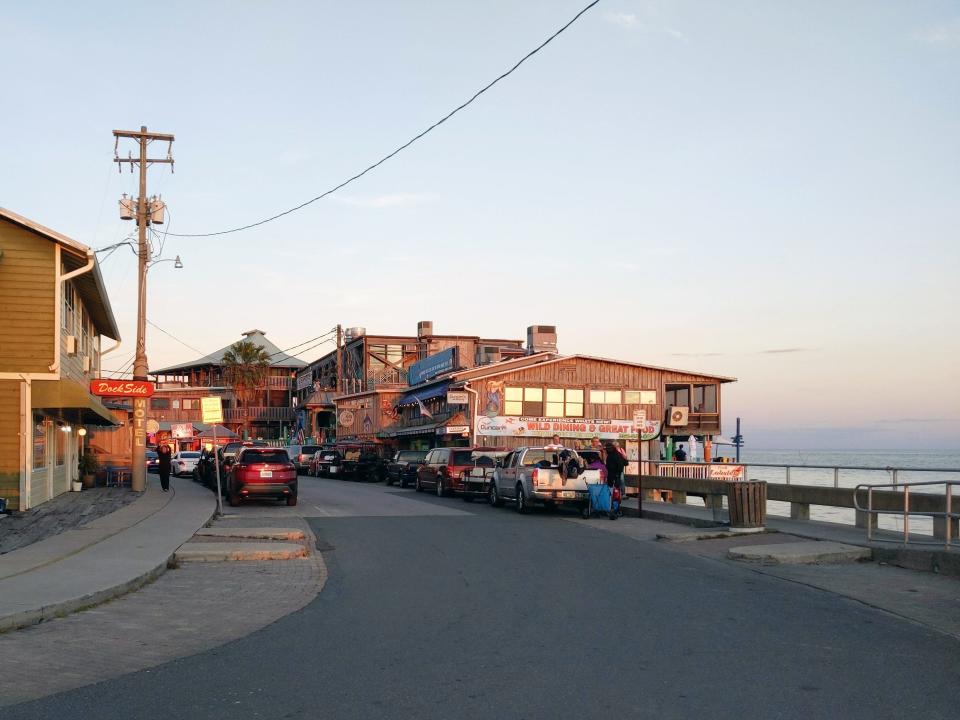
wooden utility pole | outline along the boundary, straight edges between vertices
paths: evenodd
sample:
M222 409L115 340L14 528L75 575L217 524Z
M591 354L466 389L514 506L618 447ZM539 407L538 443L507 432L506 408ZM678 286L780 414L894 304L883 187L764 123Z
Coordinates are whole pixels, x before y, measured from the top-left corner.
M337 395L342 394L343 390L343 354L342 331L342 327L339 323L336 327L336 386Z
M146 126L141 126L140 131L114 130L115 142L115 161L120 169L121 163L129 163L132 173L134 164L139 165L139 194L136 217L138 229L138 303L136 351L133 372L134 380L147 380L148 367L145 344L146 314L146 281L148 265L151 259L150 250L147 241L147 226L150 220L150 206L147 196L147 167L153 163L170 164L172 168L174 162L170 151L174 138L173 134L148 133ZM133 491L144 491L146 486L146 398L134 397L133 405L132 487ZM129 153L127 158L120 158L116 151L120 138L131 138L139 144L138 158ZM148 158L148 144L155 140L169 142L167 158Z

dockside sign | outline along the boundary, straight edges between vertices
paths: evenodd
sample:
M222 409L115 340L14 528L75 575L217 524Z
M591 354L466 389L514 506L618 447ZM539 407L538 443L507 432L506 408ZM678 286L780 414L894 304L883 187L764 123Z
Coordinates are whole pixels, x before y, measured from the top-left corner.
M143 398L152 397L155 393L155 387L153 383L148 381L138 381L99 379L90 381L90 393L102 397L124 397Z

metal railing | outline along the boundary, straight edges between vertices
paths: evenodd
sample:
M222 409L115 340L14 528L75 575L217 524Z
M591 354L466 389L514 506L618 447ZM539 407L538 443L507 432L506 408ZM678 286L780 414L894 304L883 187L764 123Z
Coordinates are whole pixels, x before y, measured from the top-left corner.
M873 517L882 513L903 516L902 544L912 543L916 544L935 545L943 544L945 548L960 547L955 541L954 534L955 521L960 521L960 512L953 512L952 488L960 485L960 481L923 481L898 484L859 484L854 489L854 508L858 511L869 514L872 520L867 523L867 541L880 541L897 542L891 538L875 537ZM911 488L923 486L941 486L945 486L944 501L944 509L940 511L921 510L911 509ZM942 540L910 540L910 516L920 516L943 520ZM899 491L903 498L903 509L886 509L874 508L874 491L881 488L892 488ZM866 489L867 497L867 507L860 507L858 496L862 489Z
M742 462L731 464L744 467L744 479L750 479L750 468L779 468L784 470L784 483L791 485L791 470L825 470L832 471L833 487L840 488L841 471L855 471L886 472L890 474L892 482L887 485L894 488L904 486L899 481L899 474L907 472L940 473L953 473L960 477L960 468L852 466L792 464L752 463ZM659 474L671 477L710 477L709 468L717 466L722 467L729 463L681 462L659 461L657 465ZM879 483L873 487L882 487Z

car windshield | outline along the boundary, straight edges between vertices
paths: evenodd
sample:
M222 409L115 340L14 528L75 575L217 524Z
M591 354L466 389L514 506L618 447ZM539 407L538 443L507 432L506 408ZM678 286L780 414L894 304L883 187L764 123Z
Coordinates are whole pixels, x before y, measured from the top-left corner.
M235 454L243 447L243 443L228 443L223 449L223 453L226 455L231 455Z
M199 452L181 452L179 456L183 459L195 459L199 458L200 454Z
M289 463L289 457L286 451L281 449L245 449L240 458L241 462L250 463L278 463L285 464Z
M426 451L409 451L407 452L400 452L397 458L397 462L415 462L426 457Z

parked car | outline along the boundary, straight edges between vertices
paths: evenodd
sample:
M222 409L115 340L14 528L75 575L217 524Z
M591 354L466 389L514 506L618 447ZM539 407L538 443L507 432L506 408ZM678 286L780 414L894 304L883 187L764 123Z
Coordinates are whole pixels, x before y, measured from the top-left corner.
M295 444L287 446L286 450L291 461L296 467L298 474L307 472L310 460L316 452L322 449L319 445L301 445Z
M423 462L419 465L415 481L417 491L432 489L441 497L447 495L457 486L462 487L462 474L474 467L475 453L495 452L501 449L492 447L452 448L436 448L429 451Z
M200 456L200 451L179 451L172 456L171 461L171 475L178 477L185 475L192 475Z
M230 506L237 506L243 499L256 498L270 498L284 500L288 506L297 506L298 492L298 472L285 449L261 446L248 446L242 448L231 465L227 478L227 499Z
M574 477L562 477L559 466L559 449L554 446L544 447L521 447L511 451L494 471L488 497L491 505L500 505L507 499L512 500L518 513L525 513L533 504L557 505L573 505L586 512L588 501L587 483L601 483L601 472L597 469L583 469ZM579 455L573 450L566 450L579 460Z
M342 455L337 449L325 449L314 454L319 456L316 461L315 475L318 477L336 477L342 474Z
M359 480L363 481L370 480L378 481L384 479L385 463L381 454L383 447L375 443L344 443L336 445L336 449L342 457L338 474L341 479Z
M205 486L214 490L216 489L216 479L215 468L217 463L215 453L213 449L204 448L200 452L200 456L197 462L193 475L193 479L204 484ZM224 477L222 468L221 470L221 478Z
M416 451L407 450L396 452L386 466L386 485L399 484L401 488L405 488L410 484L415 483L419 461L424 460L428 451Z
M151 450L146 450L146 466L147 472L158 472L159 459L158 452Z

